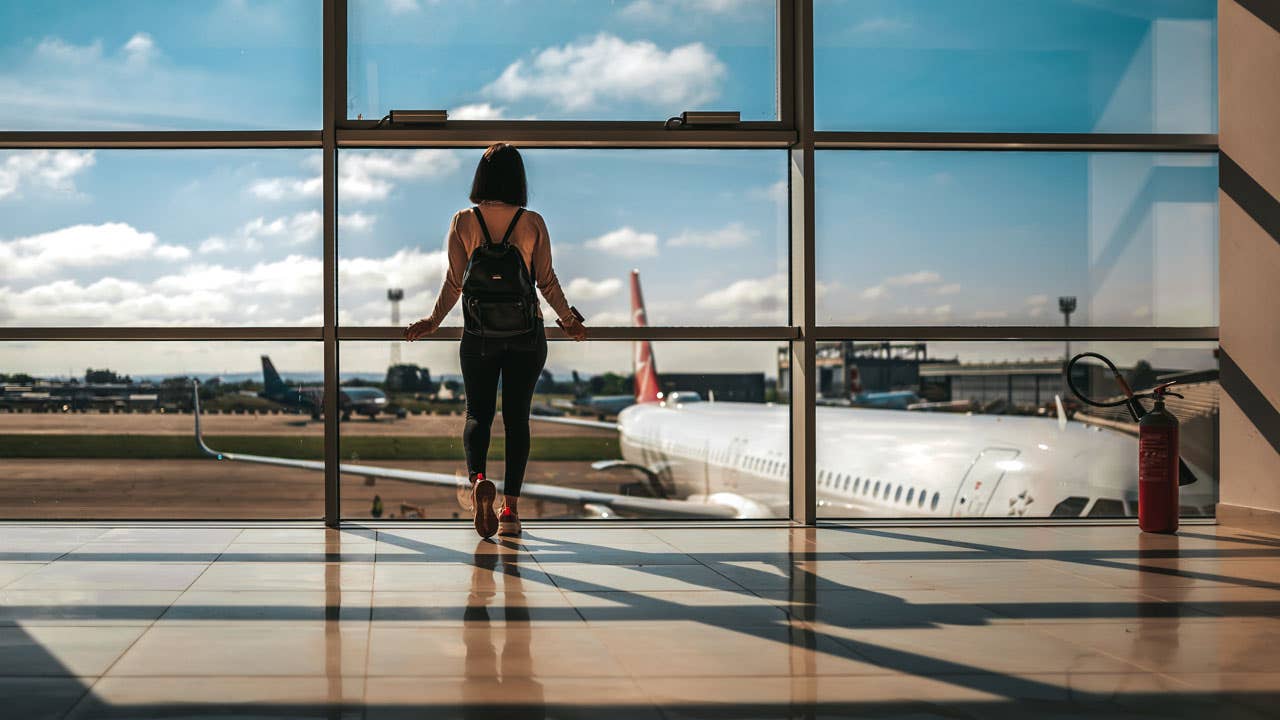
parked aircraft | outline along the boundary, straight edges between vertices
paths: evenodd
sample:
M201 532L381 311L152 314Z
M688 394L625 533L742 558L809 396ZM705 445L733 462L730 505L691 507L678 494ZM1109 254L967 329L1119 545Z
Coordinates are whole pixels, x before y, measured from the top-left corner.
M1137 494L1137 445L1134 437L1069 420L1060 412L1058 418L920 413L884 409L816 407L817 500L823 514L841 517L976 517L1133 515ZM662 396L650 341L636 341L634 345L635 403L619 412L617 423L566 417L533 417L540 421L611 430L619 433L622 458L594 462L596 470L638 473L645 481L628 485L618 494L525 482L521 496L577 505L588 515L732 518L778 518L791 513L790 410L786 405L709 401L681 402L679 395ZM372 478L451 486L459 482L455 475L342 463L340 472ZM323 462L217 452L202 440L196 411L196 436L202 450L219 459L323 470ZM1192 515L1210 508L1214 502L1211 481L1181 488L1184 511ZM647 324L637 271L630 276L635 325Z
M323 386L301 386L294 388L287 385L277 371L268 356L262 355L262 360L264 390L258 396L309 413L315 419L320 419L323 403ZM386 408L387 400L382 390L371 387L353 387L345 386L340 388L340 411L343 420L348 420L355 414L366 416L372 420Z

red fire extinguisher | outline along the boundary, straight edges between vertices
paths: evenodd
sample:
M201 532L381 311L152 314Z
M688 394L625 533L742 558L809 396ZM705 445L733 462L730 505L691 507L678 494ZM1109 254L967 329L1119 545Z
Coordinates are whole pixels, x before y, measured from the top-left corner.
M1161 533L1176 533L1179 516L1179 485L1195 482L1195 476L1182 463L1179 452L1179 421L1165 407L1165 397L1183 397L1167 389L1176 382L1169 382L1158 385L1149 392L1135 394L1113 363L1107 358L1097 353L1088 352L1077 355L1070 360L1065 370L1068 387L1084 403L1097 407L1111 407L1125 405L1139 427L1139 491L1138 506L1139 526L1144 532ZM1125 395L1125 399L1109 402L1098 402L1086 397L1075 385L1072 376L1072 367L1085 356L1101 360L1111 371L1116 382ZM1147 397L1154 398L1154 407L1148 412L1139 400Z
M1171 382L1156 386L1151 392L1156 404L1139 421L1139 526L1144 532L1161 533L1173 533L1178 529L1179 507L1179 424L1177 418L1165 409L1164 400L1166 396L1183 397L1166 389L1175 383Z

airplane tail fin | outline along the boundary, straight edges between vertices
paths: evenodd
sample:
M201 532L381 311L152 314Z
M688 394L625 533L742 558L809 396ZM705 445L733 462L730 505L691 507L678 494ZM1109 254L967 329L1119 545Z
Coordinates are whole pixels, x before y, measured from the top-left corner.
M634 341L633 352L634 391L636 403L651 403L660 401L660 388L654 362L652 346L649 340ZM640 286L638 270L631 270L631 294L633 323L635 327L647 327L647 318Z
M269 397L276 395L281 395L287 388L281 377L267 355L263 355L261 358L263 373L264 394Z

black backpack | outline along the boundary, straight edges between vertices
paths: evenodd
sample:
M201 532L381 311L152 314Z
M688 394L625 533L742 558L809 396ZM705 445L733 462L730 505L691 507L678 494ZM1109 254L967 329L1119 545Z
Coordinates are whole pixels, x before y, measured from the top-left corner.
M474 206L473 211L484 236L484 242L471 253L462 281L462 297L465 331L487 337L514 337L534 330L538 322L538 305L530 273L518 248L507 241L524 211L523 207L518 209L500 243L493 242L479 208Z

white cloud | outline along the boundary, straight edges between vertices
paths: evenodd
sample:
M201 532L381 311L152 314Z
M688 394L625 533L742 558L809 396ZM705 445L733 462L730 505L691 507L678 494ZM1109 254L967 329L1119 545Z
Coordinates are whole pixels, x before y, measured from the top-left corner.
M1030 295L1025 300L1026 304L1031 307L1040 307L1048 304L1050 299L1048 295L1044 294Z
M56 150L18 150L0 152L0 200L10 196L19 196L23 187L39 187L61 192L75 192L74 180L76 176L94 165L96 161L94 151Z
M462 163L454 151L441 149L420 149L408 153L375 151L344 153L339 163L339 182L340 202L369 202L386 199L396 186L396 181L426 179L448 176L459 168ZM303 199L320 197L322 190L322 176L316 175L308 178L281 177L256 180L249 187L249 192L263 200L278 201Z
M934 283L939 282L942 278L940 274L934 271L923 270L890 277L885 280L885 284L892 286L909 286Z
M617 102L641 102L677 111L705 103L717 97L720 83L727 74L727 67L701 43L691 43L666 51L646 39L629 42L602 32L590 40L542 50L529 59L516 61L507 67L497 79L484 88L484 94L506 101L537 100L547 102L569 112L581 111Z
M865 300L875 300L887 296L887 288L883 285L877 285L875 286L867 287L860 293L860 297Z
M914 317L931 317L935 319L940 319L948 317L952 311L952 307L949 303L932 307L918 306L912 306L899 308L897 312L902 315Z
M271 178L256 180L249 186L249 192L261 199L272 201L291 200L320 197L323 187L323 183L321 175L309 178Z
M100 225L76 225L40 234L8 240L0 240L0 266L5 267L7 276L15 278L35 276L69 267L87 267L148 258L163 260L185 259L190 254L186 248L159 244L154 233L140 231L125 223L105 223Z
M132 36L123 47L123 51L129 62L138 63L145 63L151 59L156 52L156 46L152 37L143 31Z
M394 15L405 14L418 11L420 9L417 0L385 0L385 5L389 12Z
M987 320L1004 319L1010 316L1009 315L1008 311L976 311L973 317L977 320Z
M377 216L359 212L347 214L339 214L339 232L363 232L372 228L376 222Z
M788 279L785 274L779 273L768 277L739 280L722 289L707 294L695 301L698 307L717 312L721 321L741 319L781 320L785 315L788 304Z
M360 202L385 199L394 188L394 181L434 178L449 175L459 168L461 163L456 153L450 150L436 149L420 149L408 153L374 152L349 153L344 155L339 164L339 189L341 200Z
M950 284L942 285L934 290L934 293L938 295L950 295L959 293L963 287L958 283L952 283Z
M569 281L564 287L565 294L574 301L590 301L604 299L617 295L622 288L622 282L616 278L609 278L601 280L592 280L588 278L578 277Z
M691 246L711 248L715 249L740 246L750 243L757 235L755 231L747 229L741 222L734 222L720 229L700 232L696 231L686 231L668 241L668 245L677 247L684 246Z
M219 236L208 238L200 245L199 253L221 252L233 250L256 251L266 246L276 246L283 244L296 246L319 240L322 230L322 214L318 211L305 211L286 217L281 217L269 220L263 217L256 218L245 223L228 238Z
M658 238L655 234L640 232L628 226L615 230L593 239L587 240L583 246L626 258L652 257L657 255Z
M449 120L489 120L503 118L505 108L496 106L489 103L478 103L460 106L449 111Z

